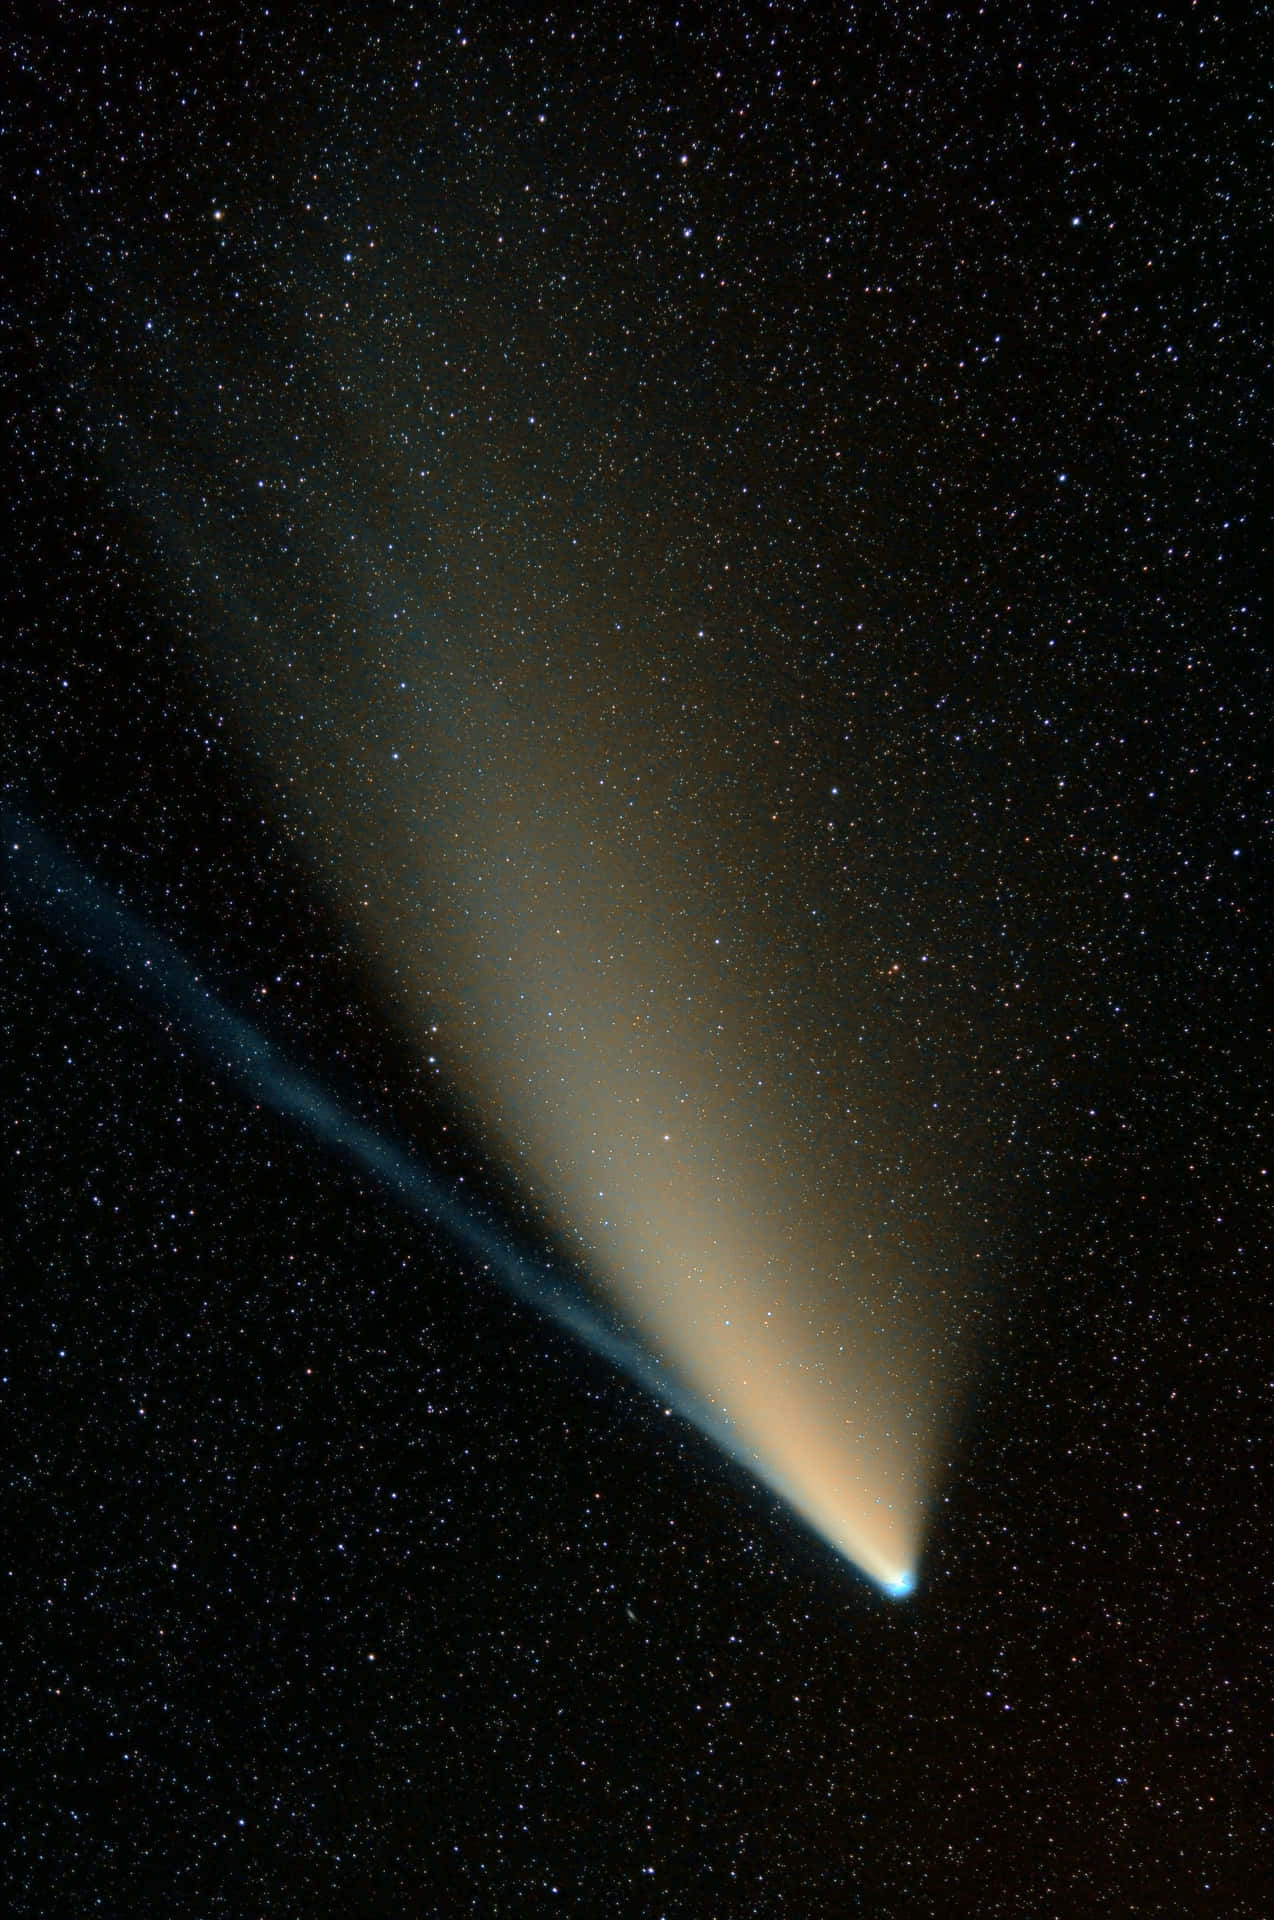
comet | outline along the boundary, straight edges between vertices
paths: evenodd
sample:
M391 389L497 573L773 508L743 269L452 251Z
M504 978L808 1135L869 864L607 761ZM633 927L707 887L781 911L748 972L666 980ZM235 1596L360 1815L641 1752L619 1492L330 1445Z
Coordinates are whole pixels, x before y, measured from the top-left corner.
M343 1108L254 1025L235 1012L173 943L144 921L39 828L19 815L5 814L0 820L6 846L8 887L17 901L163 1014L250 1101L262 1103L374 1180L410 1213L441 1230L459 1252L488 1272L508 1294L616 1369L664 1411L678 1416L789 1506L846 1561L887 1595L901 1599L915 1589L916 1565L900 1554L888 1500L850 1443L835 1447L800 1386L777 1384L767 1422L758 1423L755 1397L742 1375L734 1382L746 1417L734 1418L721 1393L730 1390L733 1366L764 1367L743 1338L729 1343L730 1364L682 1371L655 1356L615 1315L608 1314L553 1257L529 1254L444 1178ZM696 1389L694 1372L710 1384L710 1394Z

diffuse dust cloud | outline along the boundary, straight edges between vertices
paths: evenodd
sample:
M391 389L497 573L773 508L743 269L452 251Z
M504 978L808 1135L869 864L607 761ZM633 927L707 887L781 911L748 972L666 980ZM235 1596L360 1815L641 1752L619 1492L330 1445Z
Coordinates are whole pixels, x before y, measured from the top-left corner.
M603 650L559 620L552 642L467 622L449 641L421 608L345 659L260 661L252 713L264 750L347 917L359 928L401 1019L550 1227L699 1405L720 1416L734 1452L846 1557L891 1592L913 1583L946 1405L944 1246L901 1170L899 1100L860 1043L853 968L870 966L862 944L827 938L818 923L820 873L764 793L764 757L747 716L730 718L706 698L710 656L686 659L612 642Z
M619 350L592 355L605 315L541 313L526 338L514 309L469 301L458 240L441 279L410 248L354 283L335 333L324 301L258 319L251 339L229 326L168 373L168 411L151 410L145 492L132 439L118 440L118 460L191 590L215 688L238 709L278 797L279 816L355 929L407 1034L539 1215L688 1393L723 1416L755 1471L875 1581L902 1591L913 1576L958 1376L967 1261L953 1211L949 1122L968 1049L927 970L934 922L921 882L958 907L959 892L934 862L931 818L872 739L848 664L836 664L835 699L810 698L835 651L805 632L800 597L818 570L798 531L761 566L751 499L731 506L688 438L631 399ZM531 374L555 395L551 421L525 401ZM437 317L402 332L408 295ZM303 262L289 284L322 284Z
M723 1410L761 1475L831 1542L881 1584L900 1590L914 1574L932 1465L938 1330L928 1275L916 1275L890 1226L890 1197L873 1184L864 1101L841 1056L798 866L783 874L782 847L746 766L724 783L710 741L696 755L682 717L695 698L683 675L668 674L657 699L642 698L640 662L558 642L518 700L481 687L482 673L509 682L520 648L493 642L476 654L457 707L466 718L444 761L427 749L388 813L389 843L400 849L403 817L448 822L444 835L425 829L433 881L408 893L416 926L404 939L401 901L374 919L388 978L406 988L402 1004L433 1004L428 1041L542 1208L657 1353L707 1405ZM450 689L461 692L460 663L451 662Z

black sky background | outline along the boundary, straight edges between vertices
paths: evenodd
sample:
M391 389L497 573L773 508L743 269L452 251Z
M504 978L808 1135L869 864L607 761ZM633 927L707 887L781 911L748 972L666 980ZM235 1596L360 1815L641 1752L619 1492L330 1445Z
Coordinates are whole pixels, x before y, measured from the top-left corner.
M361 1178L227 1084L167 1021L4 892L6 1703L5 1873L14 1912L1261 1915L1270 1874L1269 665L1267 613L1268 36L1199 10L939 10L529 14L31 10L6 29L6 532L2 705L5 795L173 939L237 1008L367 1119L526 1224L515 1184L416 1058L306 861L304 827L208 670L207 597L175 577L166 511L198 552L171 398L205 343L277 366L281 337L330 292L303 205L420 266L397 221L409 178L458 260L434 298L457 340L519 341L504 391L559 415L580 371L570 304L528 305L541 254L601 313L607 408L569 413L594 463L571 512L607 525L683 503L687 577L708 552L742 650L729 697L773 700L776 787L833 777L852 689L855 753L878 770L860 866L881 951L958 926L987 1014L955 1016L935 986L878 1020L883 1050L916 1021L978 1036L960 1112L937 1134L985 1285L971 1340L977 1379L953 1435L915 1598L887 1605L707 1447L524 1313ZM339 321L374 395L391 265ZM569 448L512 439L484 442L484 475L571 473ZM512 229L508 269L493 254L529 171L547 232ZM370 536L397 508L345 503Z

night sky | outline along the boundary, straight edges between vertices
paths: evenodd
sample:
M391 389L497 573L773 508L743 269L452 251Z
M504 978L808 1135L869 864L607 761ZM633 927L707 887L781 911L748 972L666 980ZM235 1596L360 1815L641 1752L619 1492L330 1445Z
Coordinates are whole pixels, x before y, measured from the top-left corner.
M376 9L32 8L5 23L0 838L5 1704L0 1882L14 1914L909 1916L1267 1915L1274 1882L1271 1201L1270 165L1269 32L1197 7ZM540 1312L530 1272L580 1305Z

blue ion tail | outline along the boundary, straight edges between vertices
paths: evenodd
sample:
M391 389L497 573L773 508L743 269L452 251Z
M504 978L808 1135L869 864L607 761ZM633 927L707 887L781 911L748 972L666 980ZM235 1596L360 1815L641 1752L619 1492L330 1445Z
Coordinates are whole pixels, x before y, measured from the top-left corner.
M735 1428L650 1355L547 1260L529 1258L440 1178L340 1107L313 1079L291 1065L257 1029L222 1003L172 944L145 924L34 825L7 812L0 815L11 891L71 943L154 1002L250 1099L267 1104L381 1183L409 1211L442 1229L459 1251L479 1262L516 1300L535 1309L618 1370L666 1410L674 1412L795 1509L807 1523L882 1592L899 1599L913 1592L916 1578L910 1567L892 1571L866 1537L852 1537L799 1486L770 1471Z

